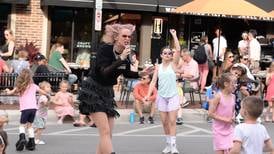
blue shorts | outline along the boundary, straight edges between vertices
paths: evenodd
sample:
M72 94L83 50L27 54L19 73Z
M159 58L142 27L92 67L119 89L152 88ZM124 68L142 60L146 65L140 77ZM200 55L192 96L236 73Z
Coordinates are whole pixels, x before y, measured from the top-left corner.
M38 109L25 109L27 110L22 110L21 113L20 123L23 124L25 124L29 122L29 123L33 123L36 113L36 110Z

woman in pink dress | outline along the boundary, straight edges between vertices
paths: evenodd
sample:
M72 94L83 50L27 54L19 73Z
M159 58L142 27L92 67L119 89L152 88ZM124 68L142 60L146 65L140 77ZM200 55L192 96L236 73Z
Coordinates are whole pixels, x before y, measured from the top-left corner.
M221 75L221 76L217 81L217 85L220 89L221 91L220 92L216 94L215 98L210 101L209 114L210 117L213 118L212 128L213 134L213 142L214 150L216 154L227 154L232 147L233 145L233 121L234 115L235 101L235 97L232 93L235 89L235 85L236 81L231 73L225 73Z
M73 105L74 107L73 100L73 95L67 91L69 87L69 83L65 80L60 83L60 91L56 93L54 100L54 104L56 105L54 109L57 115L58 119L59 119L57 123L62 125L64 117L68 115L74 118L75 115Z
M273 106L274 100L274 62L272 62L269 69L267 74L266 77L266 81L267 89L266 98L264 98L268 101L269 105L268 104L269 108L269 111L273 110L272 111L272 121L274 124L274 104ZM266 119L266 121L269 121L269 119Z

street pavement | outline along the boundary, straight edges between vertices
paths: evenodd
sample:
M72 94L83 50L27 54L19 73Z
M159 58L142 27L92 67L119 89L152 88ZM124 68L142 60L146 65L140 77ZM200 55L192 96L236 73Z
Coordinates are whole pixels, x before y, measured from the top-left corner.
M7 154L19 154L17 153L36 154L95 154L95 151L98 140L98 133L96 128L86 127L73 127L71 123L67 123L62 125L58 125L51 123L47 126L42 138L46 143L45 145L38 145L36 150L31 152L29 151L17 152L14 146L18 137L18 125L12 122L4 128L8 132L9 140L9 145L7 150ZM159 119L156 119L156 124L147 124L141 125L136 122L133 125L126 121L119 121L115 124L115 128L113 134L113 141L116 154L160 154L165 145L165 138L163 134L163 130L161 125ZM206 122L194 122L186 122L182 125L177 127L177 145L181 154L213 154L211 124ZM274 124L265 124L266 127L272 139L274 138L274 128Z

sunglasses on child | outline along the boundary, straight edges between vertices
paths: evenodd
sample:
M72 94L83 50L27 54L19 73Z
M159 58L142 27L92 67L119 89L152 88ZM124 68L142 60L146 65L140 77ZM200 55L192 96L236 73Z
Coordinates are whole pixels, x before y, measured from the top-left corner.
M173 55L173 52L164 52L161 54L166 55Z

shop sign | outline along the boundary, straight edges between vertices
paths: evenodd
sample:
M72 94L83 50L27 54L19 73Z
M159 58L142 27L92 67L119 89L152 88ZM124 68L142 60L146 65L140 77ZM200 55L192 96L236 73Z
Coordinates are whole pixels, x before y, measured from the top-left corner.
M172 8L168 7L168 9L166 6L165 11L165 12L170 13L174 12L176 8Z
M156 34L162 34L163 24L163 19L161 18L155 18L154 21L154 25L153 29L154 27L153 32Z
M95 30L97 31L101 31L102 19L102 10L100 9L96 9L95 14Z
M84 42L78 41L76 44L76 48L90 49L91 47L91 42L86 42L82 41Z

